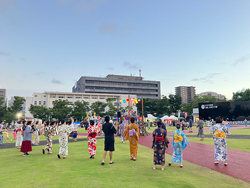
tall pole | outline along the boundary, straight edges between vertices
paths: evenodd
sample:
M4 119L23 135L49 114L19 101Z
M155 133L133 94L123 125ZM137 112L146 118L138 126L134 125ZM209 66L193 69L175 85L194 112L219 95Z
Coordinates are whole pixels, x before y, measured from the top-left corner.
M143 104L143 95L142 97L142 123L144 126L144 110L143 107L144 109Z
M119 123L118 111L119 113L119 101L120 103L119 99L119 95L117 98L117 118Z

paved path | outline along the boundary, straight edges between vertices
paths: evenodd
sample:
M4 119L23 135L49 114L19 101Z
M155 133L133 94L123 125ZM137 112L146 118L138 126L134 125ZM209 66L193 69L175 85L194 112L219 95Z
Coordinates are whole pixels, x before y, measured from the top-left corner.
M250 135L227 135L227 138L225 139L250 139ZM213 135L205 135L205 138L213 138ZM185 135L188 137L197 137L197 135Z
M227 150L228 154L228 166L224 167L222 162L218 166L214 165L214 146L211 146L203 144L191 142L190 141L191 147L188 146L184 151L183 155L183 159L188 161L217 171L237 178L250 182L250 152L246 152L230 149ZM138 143L140 144L151 148L152 146L152 136L141 136ZM170 146L166 151L166 153L172 155L173 151L172 147L172 142L173 140L169 136ZM169 130L168 136L169 134L171 134Z

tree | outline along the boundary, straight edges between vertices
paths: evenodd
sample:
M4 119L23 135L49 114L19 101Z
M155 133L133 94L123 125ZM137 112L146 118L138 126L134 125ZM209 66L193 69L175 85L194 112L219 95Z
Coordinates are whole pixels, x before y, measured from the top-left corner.
M76 101L74 104L72 114L71 112L71 116L75 118L79 121L80 121L86 117L86 112L89 111L90 108L88 106L88 102L84 101Z
M29 109L30 113L32 114L34 118L41 119L44 121L49 120L50 120L52 116L52 112L50 108L46 108L45 106L39 106L31 105Z
M22 110L22 106L25 101L26 100L22 97L16 96L14 96L14 100L12 105L13 106L9 107L9 111L13 113L17 113L21 111Z
M113 104L114 101L116 101L116 98L107 98L106 101L107 101L108 111L104 114L110 116L115 116L117 110L115 106Z
M235 101L250 101L250 89L247 89L243 92L239 92L233 93L233 97L232 100Z
M3 97L0 97L0 121L3 121L4 119L5 114L7 113L7 109L6 106L2 106L4 103L5 102Z
M69 118L72 111L72 108L70 102L67 100L62 100L61 99L53 101L52 116L54 118L58 120L64 119L68 119Z
M104 116L105 108L107 105L108 104L99 101L95 101L97 102L92 103L90 107L91 111L96 113L97 116Z
M179 110L181 109L182 99L180 95L174 95L170 94L169 97L169 101L171 112L172 112L176 113L178 109Z

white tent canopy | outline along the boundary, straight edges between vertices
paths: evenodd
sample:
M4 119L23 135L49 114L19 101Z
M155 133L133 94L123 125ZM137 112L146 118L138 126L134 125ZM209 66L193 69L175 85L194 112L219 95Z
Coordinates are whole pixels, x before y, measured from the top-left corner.
M147 119L157 119L157 117L156 117L151 114L147 114Z
M166 115L161 118L160 119L164 120L168 119L172 119L167 115Z
M172 115L168 118L174 120L178 120L178 118L173 115Z

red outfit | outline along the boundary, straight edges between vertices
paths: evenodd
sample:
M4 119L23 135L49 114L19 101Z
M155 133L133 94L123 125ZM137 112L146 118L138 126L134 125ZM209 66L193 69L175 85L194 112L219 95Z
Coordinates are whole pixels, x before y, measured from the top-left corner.
M91 156L95 156L96 152L96 146L97 142L96 140L96 136L98 133L100 127L100 123L96 126L97 125L93 125L89 127L88 126L87 132L88 130L88 150Z

